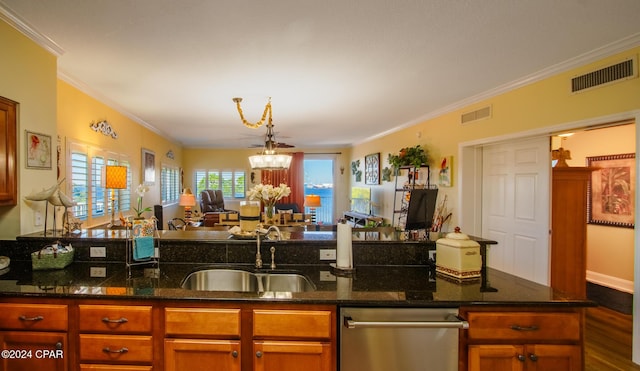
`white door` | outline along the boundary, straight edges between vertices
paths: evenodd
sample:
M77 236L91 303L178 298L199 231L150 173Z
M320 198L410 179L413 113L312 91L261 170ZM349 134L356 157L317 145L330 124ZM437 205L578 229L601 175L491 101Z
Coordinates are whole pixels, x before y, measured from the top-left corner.
M541 137L512 143L491 145L483 148L482 225L482 237L498 241L498 245L490 247L488 255L488 266L543 284L549 284L549 216L550 162L549 137Z

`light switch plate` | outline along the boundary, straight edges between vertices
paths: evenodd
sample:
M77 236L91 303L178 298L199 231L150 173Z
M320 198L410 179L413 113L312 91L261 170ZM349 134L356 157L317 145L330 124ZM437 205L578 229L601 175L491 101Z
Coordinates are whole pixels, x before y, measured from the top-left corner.
M106 247L97 247L94 246L90 247L90 257L93 258L102 258L106 257Z
M322 260L336 260L336 249L320 249L320 255L319 259Z

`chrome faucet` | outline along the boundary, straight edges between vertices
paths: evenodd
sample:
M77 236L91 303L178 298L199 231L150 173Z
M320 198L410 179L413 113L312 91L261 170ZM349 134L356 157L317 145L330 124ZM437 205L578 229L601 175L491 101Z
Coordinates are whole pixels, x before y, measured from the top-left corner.
M277 226L273 225L267 229L267 236L268 236L271 230L275 230L277 234L277 241L281 241L282 240L282 236L281 232ZM275 246L270 247L271 257L271 263L270 268L273 270L277 269L276 268L275 259Z
M263 262L261 256L261 242L260 235L263 234L268 237L271 231L275 231L277 234L277 240L280 241L282 240L282 235L278 227L272 224L266 231L267 232L261 233L265 230L259 228L255 230L256 234L257 251L256 256L255 267L259 269L263 267ZM275 260L275 247L272 246L270 250L271 254L271 262L270 269L276 269Z

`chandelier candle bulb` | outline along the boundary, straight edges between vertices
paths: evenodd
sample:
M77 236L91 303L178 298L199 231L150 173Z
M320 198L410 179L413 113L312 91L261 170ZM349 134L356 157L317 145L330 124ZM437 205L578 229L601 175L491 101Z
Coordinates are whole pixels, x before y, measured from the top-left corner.
M352 245L352 229L350 225L345 222L342 222L337 224L337 252L336 267L339 269L349 269L353 268Z

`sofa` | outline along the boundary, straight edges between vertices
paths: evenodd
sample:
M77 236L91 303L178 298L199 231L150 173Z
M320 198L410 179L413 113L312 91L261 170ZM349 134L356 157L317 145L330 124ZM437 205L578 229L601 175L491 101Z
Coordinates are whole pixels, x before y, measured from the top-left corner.
M200 207L203 217L203 225L210 228L220 221L220 214L238 213L236 210L225 209L224 198L221 190L214 190L209 189L201 191L200 195Z

